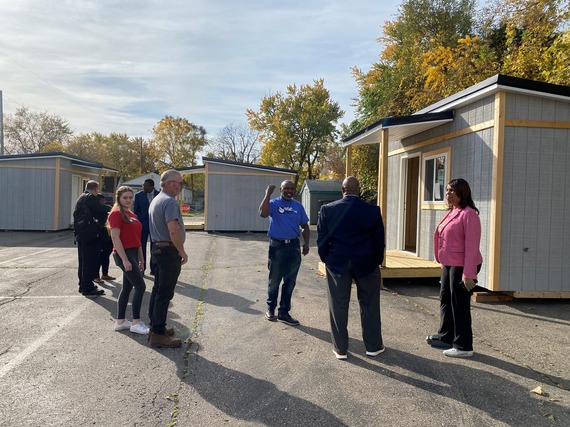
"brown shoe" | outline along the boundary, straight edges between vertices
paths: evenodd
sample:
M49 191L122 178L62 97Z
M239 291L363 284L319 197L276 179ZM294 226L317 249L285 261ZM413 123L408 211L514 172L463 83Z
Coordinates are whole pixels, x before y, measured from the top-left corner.
M149 340L150 346L154 348L157 347L168 347L170 348L179 347L182 345L182 341L178 338L173 338L167 335L163 335L157 334L151 331L149 335Z
M106 275L101 276L101 279L104 280L116 280L116 278L112 276Z
M165 334L169 336L173 336L175 333L175 328L170 326L165 325ZM152 325L149 325L150 328L152 328ZM150 334L149 336L149 341L150 339Z

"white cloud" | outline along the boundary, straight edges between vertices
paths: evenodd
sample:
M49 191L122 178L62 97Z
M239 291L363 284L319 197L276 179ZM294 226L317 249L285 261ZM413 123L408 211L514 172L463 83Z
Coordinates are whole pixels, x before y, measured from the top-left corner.
M151 128L165 115L180 116L206 128L210 136L229 123L245 122L245 109L257 109L263 96L271 92L284 91L289 84L308 84L322 77L333 98L346 111L345 122L353 120L352 100L358 93L350 68L354 66L367 70L378 58L380 47L375 40L380 36L383 22L394 18L397 5L387 1L333 0L278 1L274 0L123 1L111 0L87 1L64 1L0 0L0 90L4 91L4 114L11 114L21 105L59 115L68 120L76 132L123 132L133 136L149 136Z

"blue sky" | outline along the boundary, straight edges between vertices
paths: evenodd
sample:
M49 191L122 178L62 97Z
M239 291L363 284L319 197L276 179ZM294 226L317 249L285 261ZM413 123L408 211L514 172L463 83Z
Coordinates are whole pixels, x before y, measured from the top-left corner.
M338 101L346 114L342 121L348 123L354 118L353 98L357 97L357 87L350 70L354 66L367 71L377 59L382 46L375 40L380 36L384 22L396 18L398 3L385 0L305 0L301 1L203 0L174 1L122 0L16 0L0 0L0 89L3 93L4 114L11 114L20 106L61 116L68 121L76 133L101 133L120 132L135 136L149 137L155 124L166 115L182 117L205 128L211 139L227 124L246 122L245 110L258 110L262 97L279 91L284 93L288 84L311 84L322 77L333 101Z

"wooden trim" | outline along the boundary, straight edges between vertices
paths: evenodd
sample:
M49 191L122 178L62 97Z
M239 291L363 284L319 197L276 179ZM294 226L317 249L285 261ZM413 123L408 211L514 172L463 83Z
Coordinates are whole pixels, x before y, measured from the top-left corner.
M420 160L421 164L420 165L420 202L422 210L447 210L448 208L447 204L443 201L439 202L428 202L424 201L424 190L425 186L424 177L424 169L425 159L429 157L434 157L438 155L443 153L447 154L447 159L445 183L447 184L451 179L451 146L429 152L421 153Z
M495 120L490 120L476 125L423 141L409 146L396 149L389 152L388 156L393 156L425 147L434 144L459 137L493 127L495 123ZM504 120L504 126L513 127L545 128L562 129L570 129L570 122L548 121L526 120Z
M514 298L541 298L564 299L570 299L570 291L546 291L542 292L528 291L516 291L511 293Z
M495 94L495 124L493 136L493 151L491 183L490 220L489 234L490 238L488 255L489 259L488 289L492 291L498 291L500 287L499 279L500 275L501 225L502 209L503 168L504 152L504 144L506 101L506 92L500 91Z
M54 208L53 215L54 213L53 224L53 229L58 230L59 221L58 218L59 213L60 185L60 158L56 158L55 174L54 181L55 188L54 189Z
M510 127L518 127L541 128L566 129L570 129L570 122L545 121L527 120L505 120L505 126Z
M225 175L252 176L268 176L275 177L279 176L278 174L274 173L251 173L243 172L245 173L239 172L223 172L219 171L221 172L208 172L209 175ZM289 177L293 176L292 174L288 173ZM289 178L286 178L283 180L287 179L291 179ZM283 175L282 173L279 175Z
M2 165L3 168L8 169L36 169L51 170L55 170L57 166L41 166L21 165L10 165L8 166Z
M385 233L384 234L385 241L386 243L387 226L387 199L388 177L388 154L389 132L389 128L383 128L381 132L381 138L379 154L379 165L378 188L377 204L380 208L383 220ZM385 266L386 260L385 256L382 265Z
M459 137L480 131L486 129L490 128L494 126L494 120L490 120L479 124L443 135L426 140L422 142L418 143L405 147L400 148L389 152L388 155L392 156L415 150L421 148L441 142Z
M345 163L346 167L345 168L345 177L352 176L352 157L353 149L352 145L348 145L346 150L345 159Z
M447 204L443 203L428 203L422 202L421 207L422 210L448 210L448 208Z

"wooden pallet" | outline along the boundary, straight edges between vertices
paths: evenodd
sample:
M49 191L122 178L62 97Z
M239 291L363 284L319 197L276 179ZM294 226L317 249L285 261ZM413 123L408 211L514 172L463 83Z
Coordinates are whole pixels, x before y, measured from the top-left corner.
M471 299L474 302L499 302L512 301L514 296L504 293L500 292L494 292L482 291L480 292L473 292Z
M428 278L441 276L441 266L436 262L423 259L402 251L388 250L386 253L386 265L381 268L381 275L382 279L389 278ZM319 272L324 275L326 274L326 268L324 263L319 262L318 267Z

